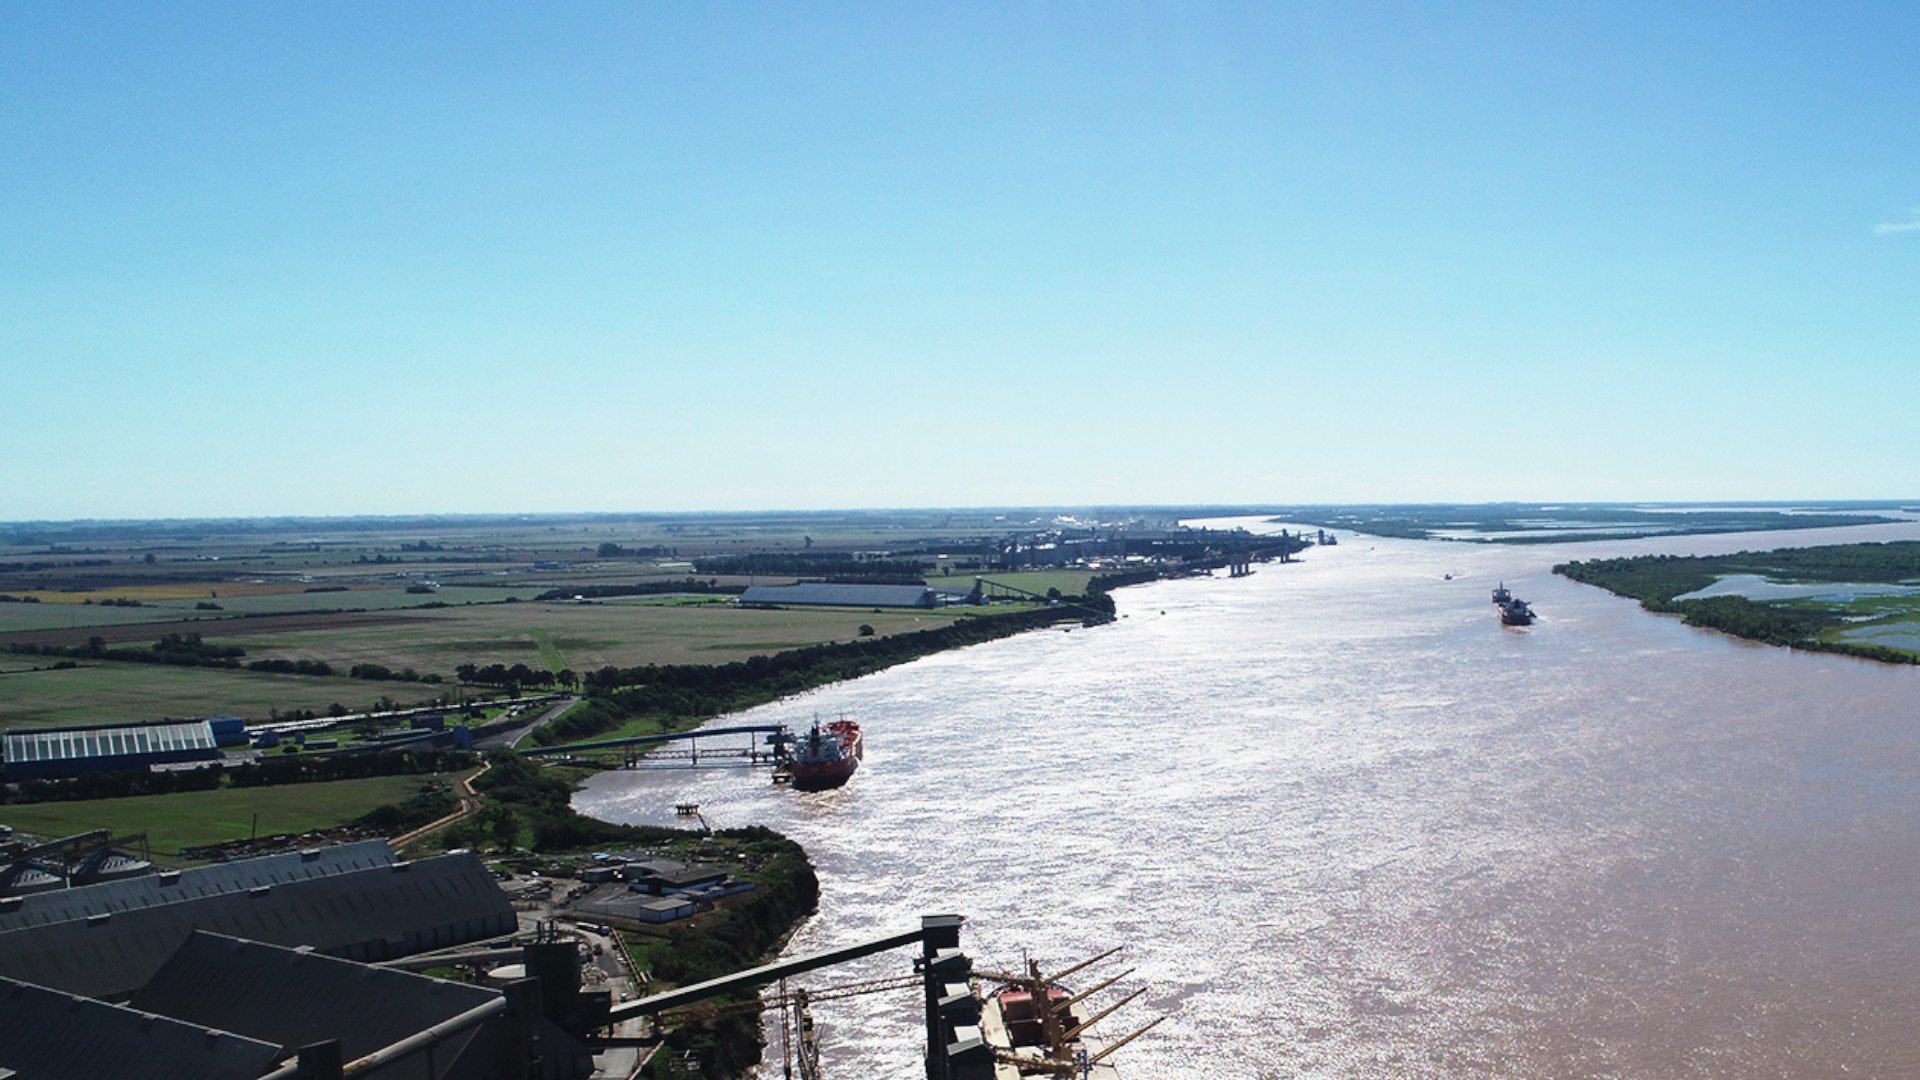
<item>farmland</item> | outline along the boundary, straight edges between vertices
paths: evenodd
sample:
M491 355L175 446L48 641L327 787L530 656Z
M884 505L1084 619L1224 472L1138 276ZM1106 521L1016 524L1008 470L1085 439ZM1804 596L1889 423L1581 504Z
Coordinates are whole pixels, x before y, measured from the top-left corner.
M265 721L274 710L285 713L304 708L324 713L335 701L354 712L367 707L385 694L402 704L423 704L449 689L443 686L272 674L222 669L83 662L68 670L22 671L24 657L8 657L0 674L0 729L158 720L162 718L232 714Z
M882 635L925 629L966 616L973 608L925 610L819 609L752 610L726 604L542 603L489 605L410 614L405 625L356 627L340 631L318 630L256 637L244 634L217 640L245 647L249 656L326 660L333 664L370 662L450 675L457 664L522 663L540 667L552 661L581 672L607 665L632 666L649 663L719 663L821 642L852 640L866 624Z
M246 660L321 660L342 674L358 663L439 675L450 682L459 664L522 664L551 671L664 663L721 663L821 642L853 640L865 624L878 635L911 632L974 616L978 609L744 609L703 597L665 597L633 602L581 603L508 603L318 615L281 615L8 635L17 642L78 644L95 635L112 644L146 645L162 633L199 633L210 643L242 647ZM273 710L326 712L336 702L356 712L385 695L405 704L425 703L453 689L447 685L264 673L220 668L181 668L88 661L68 670L20 670L52 665L45 657L5 656L0 685L0 727L114 722L225 713L263 719Z
M29 524L0 528L0 648L147 649L164 635L198 636L211 646L241 648L240 669L137 664L91 656L0 652L0 727L102 723L230 713L257 720L298 711L366 710L382 698L419 705L453 692L457 667L522 664L552 673L654 664L718 664L810 645L925 630L979 614L978 609L739 609L725 590L794 580L777 575L698 574L701 591L606 597L621 588L659 588L690 579L696 561L716 556L805 553L847 560L859 552L914 551L933 584L964 590L978 571L983 532L1044 529L1046 519L1010 521L1004 514L725 515L583 519ZM993 573L990 578L1035 593L1079 593L1091 574L1083 569ZM324 662L336 674L319 676L247 671L244 664L275 660ZM356 663L443 679L441 684L344 677Z
M228 787L205 791L79 801L5 805L0 811L7 823L20 830L42 836L67 836L93 829L109 829L117 836L145 832L155 856L174 856L184 847L198 847L248 837L256 828L259 835L294 834L345 824L377 806L407 801L427 785L449 783L451 774L416 774L265 787Z

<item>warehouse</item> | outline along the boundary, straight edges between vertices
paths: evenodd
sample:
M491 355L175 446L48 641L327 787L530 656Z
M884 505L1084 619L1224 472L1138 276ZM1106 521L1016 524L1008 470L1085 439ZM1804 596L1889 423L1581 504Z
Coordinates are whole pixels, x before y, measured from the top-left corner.
M475 854L462 851L413 862L396 862L384 841L374 840L0 900L0 1077L57 1077L61 1080L285 1080L294 1076L348 1075L364 1080L572 1080L592 1073L591 1049L580 1038L607 1023L608 993L582 990L574 945L528 944L522 958L536 976L489 989L373 966L375 961L511 934L518 922L509 902Z
M139 724L23 730L6 732L0 739L0 762L7 780L62 778L89 772L122 769L144 769L154 764L219 760L222 755L208 720L168 721Z
M23 897L11 902L51 919L0 933L0 975L88 997L119 999L141 987L197 928L287 947L307 946L322 953L366 963L508 934L516 930L515 912L490 873L472 852L458 852L409 863L398 863L167 901L166 875ZM124 905L102 909L93 903L95 890Z
M0 977L0 1049L0 1077L56 1077L67 1080L253 1080L266 1074L282 1056L278 1045L239 1035Z

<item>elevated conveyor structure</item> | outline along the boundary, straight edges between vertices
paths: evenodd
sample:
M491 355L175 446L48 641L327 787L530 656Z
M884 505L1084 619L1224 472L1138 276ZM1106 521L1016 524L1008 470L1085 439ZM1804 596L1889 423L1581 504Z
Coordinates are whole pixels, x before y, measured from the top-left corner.
M778 766L790 756L794 737L784 724L732 725L731 726L626 738L598 740L520 750L523 756L541 758L622 752L627 768L681 768ZM748 735L748 745L720 748L702 748L698 741ZM679 750L655 749L676 742L687 742L687 748Z

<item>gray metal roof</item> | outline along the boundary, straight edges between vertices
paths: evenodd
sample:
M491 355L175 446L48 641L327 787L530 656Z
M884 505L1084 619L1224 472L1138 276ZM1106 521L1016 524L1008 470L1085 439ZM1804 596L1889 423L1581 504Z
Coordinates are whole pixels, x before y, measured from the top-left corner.
M766 604L787 604L864 607L903 607L930 606L933 590L925 586L906 585L842 584L813 583L784 586L751 586L741 594L739 601L743 605Z
M396 859L384 840L373 840L267 856L15 898L0 899L0 933L20 928L71 921L103 913L127 911L193 899L245 891L263 885L274 885L391 865Z
M0 759L8 763L21 763L143 754L174 753L193 750L217 751L217 746L208 721L196 720L116 726L27 730L7 732L0 740Z
M118 998L141 988L196 928L284 946L310 946L319 951L360 960L387 959L512 932L516 920L509 901L475 854L463 851L433 858L143 907L0 933L0 975L91 997Z
M257 1080L282 1057L279 1045L83 998L0 977L0 1076L17 1074L23 1080Z
M196 1024L236 1032L280 1046L288 1055L316 1041L339 1038L344 1059L353 1060L500 997L501 992L201 931L190 936L131 1001L131 1006Z

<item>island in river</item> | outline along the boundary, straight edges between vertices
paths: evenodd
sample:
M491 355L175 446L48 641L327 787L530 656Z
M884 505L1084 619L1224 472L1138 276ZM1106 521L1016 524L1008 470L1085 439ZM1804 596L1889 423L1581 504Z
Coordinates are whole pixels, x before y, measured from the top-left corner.
M1920 541L1834 545L1705 556L1656 555L1568 562L1554 567L1555 573L1637 600L1649 611L1678 614L1685 622L1776 645L1848 654L1885 662L1920 664Z

